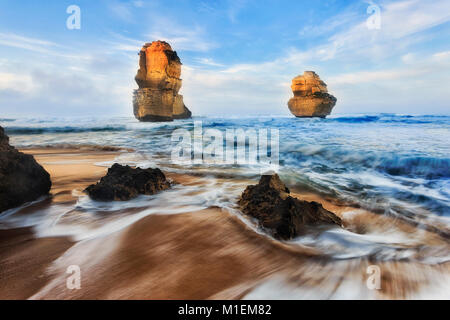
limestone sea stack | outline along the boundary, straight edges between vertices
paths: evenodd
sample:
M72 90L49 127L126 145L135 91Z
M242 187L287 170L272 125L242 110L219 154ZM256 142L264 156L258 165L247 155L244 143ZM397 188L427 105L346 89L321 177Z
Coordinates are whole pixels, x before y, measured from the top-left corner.
M291 88L295 96L289 100L288 105L291 113L297 117L319 117L324 118L330 114L338 99L328 93L327 86L314 71L305 71L303 75L298 76L293 79Z
M140 51L139 69L135 78L139 88L134 91L133 105L135 117L141 121L171 121L175 119L191 118L191 113L184 104L183 100L183 96L178 94L182 85L181 74L181 62L177 54L166 41L155 41L154 42L145 44Z
M36 161L32 155L25 154L19 151L9 144L9 139L0 126L0 212L19 206L27 202L33 201L44 195L49 193L51 186L50 174L40 165Z

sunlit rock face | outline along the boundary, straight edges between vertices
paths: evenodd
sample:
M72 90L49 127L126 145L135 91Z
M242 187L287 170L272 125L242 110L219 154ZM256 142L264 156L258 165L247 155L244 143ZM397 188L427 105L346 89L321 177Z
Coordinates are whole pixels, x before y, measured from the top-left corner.
M191 113L184 104L183 100L183 96L178 94L182 85L181 74L181 62L177 54L166 41L155 41L154 42L145 44L139 54L139 69L135 78L139 88L134 91L133 107L136 118L141 121L171 121L175 119L191 118Z
M291 88L295 96L289 100L288 105L291 112L293 114L297 117L319 117L324 118L330 114L338 99L328 93L327 86L314 71L305 71L303 75L298 76L292 80L292 84Z

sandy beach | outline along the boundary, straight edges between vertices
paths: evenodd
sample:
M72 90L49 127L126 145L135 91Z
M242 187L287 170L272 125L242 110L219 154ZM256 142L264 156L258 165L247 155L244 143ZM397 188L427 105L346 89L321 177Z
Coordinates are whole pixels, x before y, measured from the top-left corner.
M26 299L30 297L46 284L52 276L46 271L50 265L76 242L66 237L44 238L36 238L32 227L0 230L0 299ZM19 215L27 216L39 209L48 207L56 203L75 202L76 198L72 196L72 190L81 190L101 177L104 173L105 169L94 165L94 162L113 159L116 153L87 152L83 153L79 150L61 149L32 149L23 152L35 155L38 160L51 174L53 185L50 198L27 207L19 211ZM66 164L69 158L72 164Z
M450 273L449 263L431 265L407 261L377 261L371 257L337 260L315 249L286 242L280 242L258 232L237 215L218 207L211 207L201 210L169 215L156 213L142 217L134 222L102 235L79 241L69 236L43 237L32 227L0 231L0 299L232 299L283 298L287 299L322 298L397 298L422 297L423 289L438 296ZM97 164L114 160L121 152L71 149L29 149L23 151L34 155L36 159L51 175L53 184L50 198L23 208L15 216L31 217L36 210L74 204L84 188L105 174L107 167ZM383 217L364 210L347 206L331 199L322 199L316 195L292 192L298 198L318 201L341 217L349 230L363 232L394 228L408 234L413 227L399 220L385 221L390 217ZM383 270L381 290L371 290L366 287L367 267L375 263ZM70 290L66 288L67 268L72 265L79 265L81 270L81 290ZM204 178L167 172L166 175L182 188L204 183ZM436 233L423 230L422 238L435 245L446 245L446 239ZM125 210L119 214L133 214Z

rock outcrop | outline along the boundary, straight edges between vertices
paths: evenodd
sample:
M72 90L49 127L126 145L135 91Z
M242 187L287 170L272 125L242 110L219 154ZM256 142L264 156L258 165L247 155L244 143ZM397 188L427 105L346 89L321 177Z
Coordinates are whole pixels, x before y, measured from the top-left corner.
M305 71L304 74L293 79L291 88L295 96L289 100L288 105L291 112L293 114L297 117L319 117L324 118L329 115L336 104L337 100L334 96L328 94L327 86L314 71Z
M109 168L106 176L102 177L100 181L96 184L91 185L84 190L92 199L100 201L125 201L136 197L141 194L152 195L158 192L169 188L170 184L163 173L160 169L144 169L138 168L134 169L128 166L123 166L115 163L111 168Z
M177 54L168 43L161 41L153 41L155 42L145 44L140 52L139 69L135 78L139 88L134 91L133 105L135 117L141 121L171 121L175 119L191 118L191 113L188 108L184 105L183 96L178 94L182 85L181 74L181 62Z
M51 188L51 183L50 176L46 170L40 165L36 161L32 155L28 155L20 152L9 144L9 139L0 126L0 212L19 206L27 202L33 201L44 195L48 194Z
M243 213L257 219L260 225L265 229L270 231L275 238L283 240L288 240L296 237L301 234L305 225L331 224L342 225L341 219L331 212L323 208L322 205L316 202L310 202L304 201L291 197L289 190L280 179L278 174L262 176L258 184L247 187L239 200L239 204Z

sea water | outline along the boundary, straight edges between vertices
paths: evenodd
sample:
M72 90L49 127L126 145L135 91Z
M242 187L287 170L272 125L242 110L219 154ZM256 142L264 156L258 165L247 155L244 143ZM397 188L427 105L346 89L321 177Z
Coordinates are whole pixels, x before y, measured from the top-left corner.
M301 119L285 116L235 117L197 117L193 119L162 123L142 123L131 117L26 118L0 119L0 125L4 127L12 144L19 148L41 147L110 146L134 150L125 152L113 162L143 167L159 167L163 170L181 173L194 173L205 177L204 189L192 198L193 190L174 188L178 195L156 196L151 199L160 202L162 213L179 213L183 205L191 211L215 205L226 208L240 215L233 205L245 187L237 182L244 179L256 181L262 172L259 164L235 165L217 165L209 163L181 166L171 162L171 151L175 145L171 138L175 129L193 130L195 121L201 121L203 130L214 128L224 132L228 129L277 129L279 133L279 175L290 188L313 193L382 215L401 218L416 225L419 231L421 227L432 228L448 240L450 228L450 116L428 115L372 114L334 115L324 119ZM319 237L301 237L299 243L318 247L341 258L363 255L382 249L385 258L397 257L398 248L394 243L408 244L408 237L395 231L361 236L344 230L331 230L321 233ZM100 204L81 196L77 206L85 210L115 210L124 204ZM144 207L148 198L140 198L124 205ZM440 262L448 260L448 246L443 253L432 253ZM154 207L140 214L145 215L158 210ZM98 163L107 167L113 163ZM127 220L135 222L138 216Z

